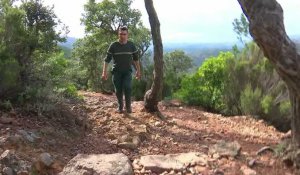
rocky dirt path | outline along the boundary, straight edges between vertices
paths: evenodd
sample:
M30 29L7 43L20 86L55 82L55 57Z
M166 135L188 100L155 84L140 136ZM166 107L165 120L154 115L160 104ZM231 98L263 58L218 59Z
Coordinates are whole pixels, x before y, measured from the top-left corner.
M79 105L70 105L69 109L79 117L69 125L56 125L43 120L32 120L12 114L1 113L0 122L1 133L0 140L0 170L4 174L4 170L8 172L7 168L11 168L15 173L20 172L26 175L26 168L32 163L39 174L58 174L65 167L61 174L127 174L166 174L239 175L253 175L257 174L266 175L290 175L299 173L293 168L286 167L276 156L282 148L278 144L284 135L262 121L244 116L226 117L216 114L209 113L196 108L183 106L176 101L159 103L159 108L164 119L160 119L157 114L151 114L143 112L143 102L132 102L133 114L119 114L114 112L117 106L115 96L88 92L80 92L85 101ZM16 158L25 160L26 165L16 164ZM80 123L81 130L71 129L73 125ZM72 115L66 114L63 118L72 119ZM14 162L14 166L9 167L10 162ZM12 155L8 155L8 149ZM59 119L57 122L64 123Z
M215 174L249 174L253 173L260 174L284 175L295 174L292 169L287 169L280 161L276 159L274 151L266 151L259 155L257 154L260 149L264 147L277 151L279 149L277 145L284 134L277 131L271 126L266 125L263 121L244 116L226 117L216 114L207 113L195 108L182 106L178 103L161 103L159 107L162 114L165 118L164 120L159 119L156 114L150 114L143 112L143 102L133 102L133 113L129 115L115 113L116 105L114 96L99 94L95 93L83 92L85 98L86 106L89 112L89 118L92 122L92 132L82 141L74 146L74 155L79 153L90 154L94 154L123 153L128 156L131 161L138 164L142 156L149 155L160 155L184 153L196 152L207 156L205 165L204 163L190 165L181 173L186 174L190 173ZM145 170L147 165L134 166L136 174L148 173L151 174L150 171ZM229 144L228 150L222 150L221 153L212 149L219 146L224 149L224 144ZM162 169L155 173L172 172L158 166L150 169ZM222 151L229 152L233 150L237 150L237 154L225 153L222 156ZM229 145L236 142L239 146L233 145Z

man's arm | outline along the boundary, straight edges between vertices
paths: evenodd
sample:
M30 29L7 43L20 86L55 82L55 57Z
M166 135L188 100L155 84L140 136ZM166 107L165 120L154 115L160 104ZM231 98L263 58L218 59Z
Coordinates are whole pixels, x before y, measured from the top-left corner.
M136 70L136 74L135 76L137 80L138 78L138 81L141 77L140 66L140 62L138 57L139 57L137 48L136 48L134 44L133 45L133 60L134 66Z
M108 76L107 75L107 68L108 66L107 65L109 64L104 61L104 63L102 73L102 78L103 80L107 80Z
M109 47L109 48L107 52L106 59L105 57L102 73L102 78L103 80L107 80L108 76L107 75L107 68L109 63L112 59L113 47L113 42Z
M140 80L141 76L140 68L140 64L139 60L135 61L134 60L134 64L136 68L136 77L135 75L136 79Z

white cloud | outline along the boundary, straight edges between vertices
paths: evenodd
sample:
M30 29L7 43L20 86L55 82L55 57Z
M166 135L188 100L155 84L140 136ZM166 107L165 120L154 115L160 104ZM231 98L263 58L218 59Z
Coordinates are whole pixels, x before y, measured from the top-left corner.
M175 0L165 0L161 1L157 0L154 0L154 5L160 20L161 25L162 37L164 41L169 42L178 41L187 42L223 42L236 40L232 28L232 22L234 18L238 17L242 12L237 2L238 1L230 0L217 1L215 0L210 1L202 0L187 0L183 1ZM133 5L134 8L137 8L142 11L144 23L148 26L148 17L144 5L144 1L136 0ZM220 6L215 4L220 1ZM220 36L220 35L230 36L228 37Z
M298 23L300 15L300 1L298 0L278 0L278 1L281 5L284 11L284 17L285 27L288 34L293 35L300 35L300 24Z
M50 6L54 5L54 11L59 19L61 19L62 22L68 26L69 26L70 34L69 32L68 36L77 37L83 37L84 35L84 26L81 25L80 19L82 16L83 11L84 13L84 4L88 1L86 0L74 0L76 1L70 0L44 0L45 4Z
M238 18L242 12L237 0L183 0L153 0L157 12L161 23L162 38L167 42L174 41L182 41L215 42L219 41L221 42L237 40L233 31L232 22L234 18ZM84 10L83 5L89 0L44 0L45 3L49 5L55 4L55 12L60 19L69 27L70 31L69 36L81 37L84 36L84 26L80 26L80 19ZM284 10L286 27L288 34L294 35L296 34L300 34L300 26L297 22L300 15L300 0L278 0ZM139 9L142 13L142 20L147 27L149 27L148 16L144 4L144 0L134 0L133 7Z

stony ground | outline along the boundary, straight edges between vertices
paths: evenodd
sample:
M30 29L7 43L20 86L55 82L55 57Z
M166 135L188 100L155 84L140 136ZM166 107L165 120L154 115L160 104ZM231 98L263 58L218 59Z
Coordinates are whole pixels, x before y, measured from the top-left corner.
M284 135L262 121L244 116L226 117L216 114L209 113L197 108L183 106L177 101L159 103L161 114L151 114L143 112L143 102L132 102L133 114L122 114L114 113L117 106L115 96L88 92L81 92L85 101L81 104L71 104L66 107L70 112L63 114L60 119L55 119L55 122L47 122L46 117L35 117L35 115L22 116L14 112L7 113L1 112L2 118L0 122L0 153L6 150L13 151L17 160L24 160L25 163L18 165L24 168L34 161L35 169L42 174L43 168L37 162L43 162L47 164L41 156L45 152L51 155L54 163L47 170L48 174L55 174L61 171L68 161L79 154L102 154L123 153L133 162L135 174L226 174L230 175L251 174L290 175L299 173L293 168L285 166L276 156L281 150L283 145L279 143ZM147 165L143 163L146 155L160 155L184 153L196 153L204 156L205 162L195 162L185 166L185 170L157 170L161 167L151 167L153 171L147 170ZM227 148L226 153L218 151L218 146ZM5 169L3 161L1 168ZM66 120L73 122L64 122Z

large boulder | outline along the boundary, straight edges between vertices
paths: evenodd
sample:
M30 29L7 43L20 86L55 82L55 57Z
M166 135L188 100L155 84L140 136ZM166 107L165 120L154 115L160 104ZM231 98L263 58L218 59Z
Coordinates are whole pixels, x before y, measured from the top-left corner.
M68 162L68 164L64 167L63 172L60 173L60 175L133 175L133 170L130 161L127 156L121 153L116 153L118 154L95 154L91 155L81 154L78 155Z
M257 175L256 171L251 169L244 165L244 166L241 167L240 170L243 174L244 175Z
M241 146L237 141L231 142L229 142L221 141L217 143L209 148L209 154L210 154L217 157L235 157L239 155L240 154Z
M57 174L57 173L62 171L62 166L56 161L55 160L49 153L42 153L37 157L35 162L33 163L32 168L33 171L39 174Z
M174 154L162 155L152 155L142 156L139 162L139 163L145 170L149 170L154 173L162 173L165 171L170 171L174 170L177 171L181 171L187 168L187 166L194 164L206 165L207 163L207 155L201 153L191 152L189 153Z

